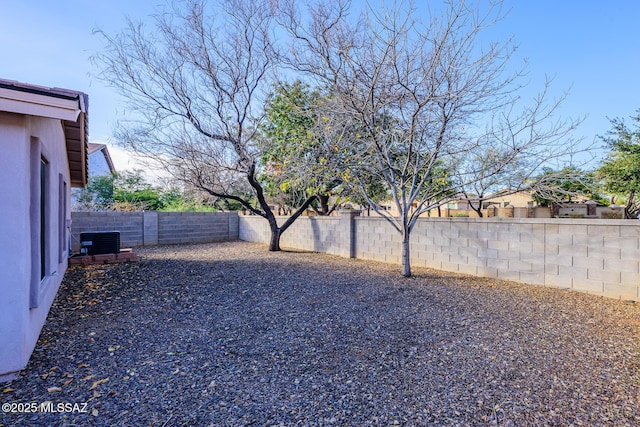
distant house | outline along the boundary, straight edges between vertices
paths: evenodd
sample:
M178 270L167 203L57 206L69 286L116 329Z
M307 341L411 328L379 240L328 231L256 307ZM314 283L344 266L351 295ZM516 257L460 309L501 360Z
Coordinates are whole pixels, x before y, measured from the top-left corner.
M88 179L99 176L106 176L114 174L116 170L106 145L97 143L88 143ZM82 188L73 188L71 195L71 206L72 210L84 210L81 201Z
M506 191L502 191L486 196L480 201L478 197L467 199L462 195L449 201L438 208L434 208L427 212L421 214L421 217L453 217L457 216L476 217L479 215L472 209L472 205L476 208L481 202L484 216L489 216L486 211L511 207L522 211L533 208L535 204L530 193L522 191L513 193ZM394 202L390 200L382 203L384 209L394 216L398 216L399 213ZM413 202L413 209L417 208L418 202Z
M69 247L70 205L71 187L84 187L87 182L88 126L88 96L82 92L36 86L5 80L0 81L0 199L0 380L9 379L26 366L67 267Z
M94 176L110 175L116 172L114 165L109 153L107 146L104 144L92 143L88 143L88 151L89 177Z

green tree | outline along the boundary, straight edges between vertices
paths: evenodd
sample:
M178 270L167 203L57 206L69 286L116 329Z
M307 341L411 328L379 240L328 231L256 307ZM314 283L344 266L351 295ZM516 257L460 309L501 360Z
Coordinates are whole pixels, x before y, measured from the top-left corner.
M640 213L640 203L637 199L637 195L640 190L640 108L632 118L632 127L628 126L623 119L611 119L612 128L606 135L600 138L608 145L610 151L598 171L598 177L602 179L604 190L610 194L619 197L625 204L626 217L638 217Z
M344 203L351 202L361 204L368 204L360 190L360 183L366 188L371 198L376 202L389 197L382 180L372 171L367 172L362 169L360 152L363 148L362 140L363 130L355 120L346 126L335 120L335 103L331 94L298 81L293 83L280 83L269 98L266 109L266 119L261 129L261 160L266 169L261 178L270 196L281 203L295 206L310 196L316 196L311 206L318 215L327 215ZM355 169L361 169L358 175L353 174Z
M595 171L584 171L572 166L567 166L559 170L555 170L550 168L545 168L542 173L535 178L532 183L532 199L541 206L550 206L555 203L571 202L578 198L587 198L601 202L605 201L598 191L598 183Z
M184 189L174 186L161 192L160 199L162 206L159 210L169 212L210 212L225 209L215 206L215 201L213 202L204 193L193 190Z
M160 210L164 207L162 199L161 191L153 186L145 180L140 170L130 171L119 172L113 175L114 179L113 183L114 187L113 196L113 209L121 211Z
M270 196L289 206L297 206L310 196L316 196L316 201L310 206L320 215L328 215L336 208L345 192L343 184L344 166L344 148L331 144L319 130L319 124L322 120L321 108L330 96L312 88L298 80L293 83L279 83L268 100L265 111L266 119L261 128L262 136L260 143L262 162L266 169L261 177ZM330 207L330 201L333 197L335 203Z
M91 177L86 188L82 189L78 197L78 202L75 208L79 210L94 210L99 211L108 210L127 211L150 210L158 210L163 208L162 191L148 183L143 176L141 170L119 172L109 175Z
M86 187L82 189L78 192L77 201L74 207L77 210L85 210L96 211L111 210L114 200L114 175L105 175L103 176L96 176L90 177Z

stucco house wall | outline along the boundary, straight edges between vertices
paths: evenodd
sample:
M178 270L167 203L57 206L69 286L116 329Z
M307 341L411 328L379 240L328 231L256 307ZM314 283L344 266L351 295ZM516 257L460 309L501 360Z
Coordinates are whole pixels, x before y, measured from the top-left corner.
M51 111L42 111L34 108L34 115L9 111L17 109L10 98L13 92L9 89L0 91L0 200L0 380L9 379L26 366L34 347L67 267L69 244L70 204L71 185L78 185L78 181L72 179L68 146L70 128L65 126L65 120L42 116L58 114Z

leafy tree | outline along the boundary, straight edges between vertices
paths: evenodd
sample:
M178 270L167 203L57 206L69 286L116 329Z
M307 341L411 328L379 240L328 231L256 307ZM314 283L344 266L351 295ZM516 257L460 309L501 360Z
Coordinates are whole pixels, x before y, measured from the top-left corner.
M117 172L111 175L91 177L87 187L81 190L78 199L78 204L75 208L81 210L95 210L99 211L106 210L127 211L150 210L158 210L163 208L164 204L161 190L155 188L144 179L141 170Z
M272 196L287 195L289 204L294 205L312 194L317 198L310 206L320 215L328 215L343 201L346 194L345 178L347 173L347 166L345 160L353 149L351 142L344 138L339 141L332 141L324 131L322 127L327 118L322 112L330 101L330 95L309 87L298 80L291 84L280 82L268 101L266 108L266 120L261 128L263 137L261 143L262 162L266 166L263 178L271 192Z
M318 158L316 152L321 143L314 131L316 120L316 108L320 95L318 91L313 91L299 80L292 84L279 83L267 101L265 112L266 118L260 129L261 133L260 143L261 161L265 168L261 178L268 195L277 201L284 208L298 205L310 195L329 195L333 187L332 179L328 185L324 177L327 171L319 167L326 159Z
M211 202L209 198L200 192L184 190L174 186L169 188L166 190L161 192L160 199L162 206L159 210L169 212L210 212L224 209L215 206L215 202Z
M591 171L584 171L572 166L568 166L560 170L554 170L550 168L545 168L541 174L535 180L534 190L532 193L533 200L541 206L550 206L555 203L571 202L578 198L587 198L601 202L605 202L598 190L598 184L595 172Z
M334 120L334 103L331 94L314 89L298 80L293 83L280 83L269 99L266 109L266 119L261 129L263 137L260 144L262 156L261 161L266 166L262 179L271 196L280 203L293 205L314 194L317 199L310 205L318 215L328 215L343 203L352 202L366 205L366 200L361 197L352 169L359 166L355 163L359 158L362 132L356 121L345 128ZM382 181L373 174L360 173L359 177L376 201L384 199L387 193Z
M640 203L637 199L637 195L640 190L640 109L631 118L633 122L632 127L627 126L623 119L611 119L612 129L602 139L611 150L598 170L598 176L602 179L604 190L613 195L620 197L625 203L625 210L627 217L637 218L640 213Z
M87 210L96 211L111 210L114 200L114 175L105 175L103 176L96 176L90 177L86 187L79 190L77 199L77 203L74 209L79 210Z
M153 210L158 210L162 209L163 205L161 192L146 181L140 170L131 172L127 171L114 173L114 188L113 197L115 210L124 211Z
M125 211L155 210L172 212L232 210L242 210L242 204L230 203L225 199L211 199L209 195L198 190L173 186L164 189L151 185L144 177L142 170L118 172L112 175L91 177L86 188L82 189L78 197L78 202L74 209L79 210L102 211L106 210Z

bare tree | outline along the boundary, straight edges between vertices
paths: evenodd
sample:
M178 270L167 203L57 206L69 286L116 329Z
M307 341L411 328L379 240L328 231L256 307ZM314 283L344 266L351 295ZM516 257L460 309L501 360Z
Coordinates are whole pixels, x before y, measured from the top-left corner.
M587 164L594 156L586 155L591 147L584 145L581 140L572 138L571 132L581 123L582 119L572 121L554 118L567 93L548 103L544 103L551 83L547 78L542 93L533 102L533 106L524 106L518 114L514 113L514 103L494 117L482 137L488 139L465 157L456 171L459 182L468 182L460 187L460 193L474 211L481 217L484 202L497 194L504 196L521 192L544 194L559 194L555 189L558 179L567 182L581 178L565 167L570 163L573 169Z
M102 69L101 78L119 90L126 99L131 111L129 119L121 124L117 137L141 155L154 160L178 179L205 191L213 196L239 202L249 211L268 220L271 231L269 250L279 250L280 236L315 198L308 197L295 213L279 227L258 179L259 165L255 140L266 92L273 84L278 56L272 43L273 11L268 1L222 0L207 8L204 0L190 0L175 3L173 8L155 16L155 28L147 29L142 24L129 21L125 30L115 37L101 32L106 41L106 50L94 58Z
M510 40L499 43L486 43L482 37L486 29L502 20L501 2L492 2L484 7L477 7L467 2L450 0L442 11L429 13L429 22L418 21L416 9L412 3L394 2L390 8L368 9L356 17L350 16L350 1L320 2L305 13L296 9L298 2L283 0L280 21L294 38L289 65L330 88L341 106L334 113L346 121L356 121L363 129L360 144L367 144L359 163L381 176L400 216L393 216L369 199L370 205L402 235L402 275L410 276L410 234L420 215L451 200L459 192L482 180L489 181L504 174L521 177L523 181L550 160L572 152L570 134L577 123L555 119L558 102L546 103L546 88L528 107L518 100L517 94L520 72L509 72L507 65L515 48ZM488 157L491 152L500 154L496 157Z

